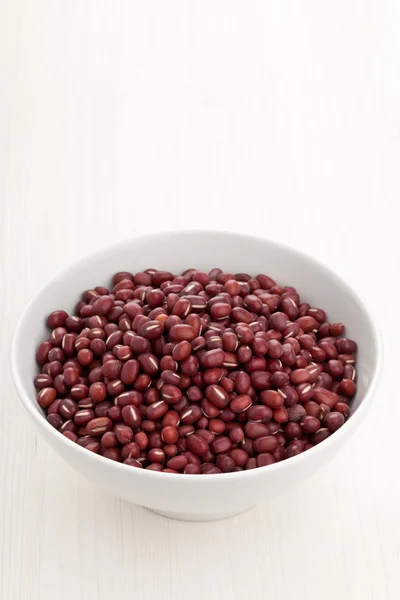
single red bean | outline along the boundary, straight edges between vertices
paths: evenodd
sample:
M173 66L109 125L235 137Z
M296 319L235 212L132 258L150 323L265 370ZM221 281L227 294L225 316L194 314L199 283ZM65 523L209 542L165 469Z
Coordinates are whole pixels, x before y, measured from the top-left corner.
M333 408L339 400L339 395L326 389L317 387L314 389L314 393L313 397L316 402L326 404L329 408Z
M229 455L234 461L236 465L240 467L244 467L248 461L249 460L249 456L248 455L243 449L236 448L232 450L231 451Z
M296 321L297 325L302 329L304 333L308 333L314 330L318 330L318 321L313 316L307 315L308 316L303 316L299 317Z
M177 386L169 384L164 384L161 389L161 395L164 401L169 404L175 404L181 399L182 395L181 390Z
M341 412L335 411L336 412L331 412L325 417L324 424L332 434L334 432L336 431L343 425L345 421L345 417L344 416Z
M88 422L95 418L95 414L93 410L89 409L85 409L81 410L78 410L74 412L73 417L74 421L79 427L87 425Z
M177 324L172 326L169 332L170 339L175 342L186 341L192 341L196 336L196 332L194 328L189 325L183 324Z
M130 404L122 407L121 412L121 416L126 426L127 425L134 430L140 426L142 420L139 409L137 406Z
M270 358L279 358L282 356L283 352L282 346L279 341L275 340L276 339L272 339L268 341L268 348L267 353Z
M121 444L126 444L132 441L133 436L133 432L131 428L129 426L121 424L118 424L114 426L114 430L113 430L118 440Z
M311 440L314 445L316 445L320 443L326 439L331 435L331 432L326 428L321 428L312 436Z
M350 415L350 408L346 403L342 402L338 402L335 406L335 411L342 413L346 420Z
M37 395L37 401L38 403L41 408L47 408L55 401L57 393L55 388L50 387L46 387L48 388L42 388Z
M288 318L286 314L282 312L275 312L270 316L268 320L268 324L269 328L279 332L284 330L286 326Z
M176 471L181 471L188 465L188 461L187 457L183 455L179 455L171 458L167 461L167 467Z
M274 390L265 390L260 393L260 397L263 404L271 408L271 409L275 409L281 407L284 403L284 399L282 395L278 392Z
M254 405L249 407L247 411L246 416L249 421L253 421L265 423L271 421L272 417L272 410L268 406L262 405Z
M253 445L254 449L257 453L274 453L278 447L278 441L275 436L265 435L266 436L259 437L253 441Z
M212 442L211 447L214 454L219 454L228 452L233 449L232 448L232 444L231 439L225 436L219 436Z
M221 386L215 385L210 385L206 387L205 393L208 400L217 407L221 409L225 408L229 403L229 396L225 390Z
M258 390L268 390L271 386L271 374L267 371L252 371L250 377L251 385Z
M140 450L145 450L148 445L148 437L145 432L142 431L134 435L133 440L139 446Z
M136 379L133 385L134 385L135 390L141 392L145 391L151 384L152 381L150 376L147 374L140 374Z
M248 470L253 469L257 467L257 462L256 458L249 458L249 459L246 464L245 469Z
M276 462L274 456L268 453L263 453L257 456L257 467L267 466Z
M273 411L273 418L277 423L282 424L287 422L288 420L288 412L286 408L282 406L282 407L278 408Z
M53 329L57 327L63 327L67 318L68 318L68 313L63 310L53 311L48 317L47 320L47 325L52 329Z
M303 431L307 435L316 433L320 428L321 426L319 419L315 417L310 415L307 415L301 420L300 425Z
M206 455L209 450L209 446L207 442L200 436L198 434L194 433L187 438L186 443L187 449L194 454L201 457Z
M224 473L226 473L234 471L236 464L234 460L229 456L224 454L219 454L216 459L216 466Z
M305 443L301 440L295 440L291 442L290 442L284 452L284 458L289 458L297 455L303 452L305 448Z
M112 422L110 418L106 417L100 417L92 419L86 426L86 429L89 435L96 436L103 435L105 432L110 430L112 426Z
M344 334L344 329L345 329L343 324L339 322L338 323L334 323L329 325L329 333L331 336L338 337Z
M356 394L357 388L356 384L350 379L344 379L340 382L339 391L346 396L351 397L352 397Z
M268 435L269 431L267 426L265 424L256 422L247 422L245 426L245 432L248 437L252 439L255 439L263 436Z
M164 400L160 400L160 401L154 403L149 406L146 413L147 419L150 419L151 421L155 421L159 419L165 415L167 413L168 409L168 404Z
M241 413L247 410L252 404L252 400L250 396L246 394L241 394L237 396L230 402L229 406L232 412L236 414L237 413Z
M229 433L230 440L235 444L239 444L243 442L244 440L244 434L243 430L239 427L234 427Z
M302 383L296 386L296 390L298 397L299 402L303 403L310 400L314 395L314 387L309 383Z
M199 405L193 404L186 408L180 415L180 419L182 424L187 425L187 424L191 425L197 421L202 417L202 411Z
M152 462L153 463L163 463L165 460L165 454L163 450L159 448L151 448L148 453L148 460Z
M113 407L112 401L106 400L95 405L94 410L96 417L100 417L109 416L108 414L109 410Z
M307 414L306 410L302 405L298 404L295 405L287 409L289 422L299 423Z
M177 428L171 425L167 426L165 426L161 431L161 436L163 440L167 444L175 444L178 440L179 436Z
M239 371L236 376L234 382L235 388L239 395L240 394L246 394L248 391L251 385L251 381L249 375L244 371Z

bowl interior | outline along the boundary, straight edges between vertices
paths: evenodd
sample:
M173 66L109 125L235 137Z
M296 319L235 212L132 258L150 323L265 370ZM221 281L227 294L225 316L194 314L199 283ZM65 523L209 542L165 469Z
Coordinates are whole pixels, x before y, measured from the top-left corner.
M35 392L32 381L37 371L35 353L37 345L49 335L44 321L49 313L57 309L72 311L83 290L99 285L109 286L111 275L117 271L126 270L136 272L150 267L178 272L191 267L207 271L216 266L228 272L247 272L251 274L266 273L275 279L279 284L295 286L304 301L327 311L329 321L342 321L346 326L346 335L356 340L359 348L357 359L358 391L353 407L357 408L364 397L376 372L378 345L375 328L363 303L345 282L324 266L310 258L287 247L259 238L230 233L193 231L147 235L113 245L84 258L53 278L29 304L22 315L15 334L13 368L18 387L24 391L23 400L30 403L40 412L35 400Z

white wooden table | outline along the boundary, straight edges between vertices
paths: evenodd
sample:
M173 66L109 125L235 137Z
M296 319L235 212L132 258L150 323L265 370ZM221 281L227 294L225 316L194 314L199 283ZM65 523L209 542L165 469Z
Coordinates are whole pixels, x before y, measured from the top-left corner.
M400 592L400 485L399 304L400 228L396 210L400 200L400 4L394 0L356 0L277 2L150 2L87 0L4 0L0 4L0 349L1 353L0 484L0 596L2 600L180 599L398 600ZM8 360L10 337L19 312L38 287L56 270L95 247L139 232L193 226L231 229L266 235L316 255L368 295L381 327L386 352L384 373L376 402L360 431L331 465L278 502L269 501L244 515L221 523L195 524L170 521L101 493L67 467L38 439L18 400L10 379Z

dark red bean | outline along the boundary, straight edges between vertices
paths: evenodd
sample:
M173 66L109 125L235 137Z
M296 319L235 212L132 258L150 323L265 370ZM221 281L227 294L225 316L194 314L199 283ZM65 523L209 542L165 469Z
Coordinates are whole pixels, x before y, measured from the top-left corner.
M282 331L285 329L288 318L286 314L282 312L276 312L269 317L268 324L269 328L274 330L277 331Z
M159 419L165 415L168 411L168 403L163 400L154 403L149 406L146 413L147 419L150 419L151 421L155 421Z
M236 391L240 394L246 394L248 391L251 385L251 383L249 375L244 371L239 371L236 376L235 379L234 383Z
M50 387L46 387L48 388L42 388L37 395L37 401L38 403L41 408L47 408L55 401L57 393L55 388Z
M140 425L142 420L141 417L140 412L138 407L134 405L127 405L121 408L121 416L125 424L134 429L138 428Z
M92 419L86 426L86 429L89 435L94 436L99 436L104 434L105 432L110 430L112 426L112 420L107 417L100 417Z
M246 416L249 421L253 421L265 423L271 421L272 417L272 410L268 406L262 405L252 405L247 411Z
M248 437L252 439L255 439L264 436L268 435L269 431L267 426L265 424L256 422L247 422L245 426L245 432Z
M263 390L260 395L262 403L272 409L280 408L284 403L284 399L282 395L278 392L274 390Z
M351 397L352 397L356 394L357 388L356 384L350 379L344 379L340 382L339 391L346 396Z
M245 411L252 405L252 401L251 397L246 394L241 394L237 396L230 402L229 406L232 412L236 414L241 413Z
M287 409L289 422L299 423L307 414L307 412L305 408L301 405L297 404Z
M257 390L268 390L271 386L271 374L267 371L252 371L250 377L251 385Z
M336 412L331 412L325 417L324 424L332 434L334 432L338 429L343 425L345 421L345 417L344 416L341 412L335 411Z
M273 455L269 453L262 453L258 455L257 460L257 467L260 467L267 466L276 462L276 461Z
M335 406L335 411L342 413L346 420L350 415L350 408L346 403L342 402L338 402Z
M185 425L189 424L191 425L197 421L202 417L202 411L199 405L193 404L186 408L180 415L181 423Z
M215 385L210 385L206 388L205 392L207 399L215 406L221 409L225 408L229 403L229 396L225 390L221 386Z
M186 446L188 450L197 456L201 457L206 455L209 450L209 445L202 437L197 434L192 434L187 438L186 442Z
M37 390L40 390L46 387L51 387L53 383L53 379L50 375L46 374L37 374L34 380L34 384Z
M52 342L48 341L46 341L41 343L37 350L36 355L36 359L39 364L39 365L43 365L47 362L48 358L48 355L53 346Z
M318 431L321 425L319 419L314 416L308 415L307 415L301 420L300 424L303 431L307 435L315 433Z
M181 399L182 395L181 390L177 386L169 384L164 384L161 389L161 395L164 401L169 404L175 404Z
M243 430L239 427L234 427L234 428L230 430L229 434L230 440L231 440L233 444L239 444L243 442L245 437L244 434Z
M339 395L331 391L321 388L315 387L314 392L313 399L319 403L324 403L332 409L336 404L340 400Z
M275 340L276 339L272 339L268 341L268 348L267 353L269 357L274 358L279 358L283 355L283 350L282 346L279 341Z
M223 436L219 436L212 442L211 447L214 454L219 454L229 452L232 448L232 443L230 439L230 438Z
M311 440L314 445L316 445L320 443L326 439L331 435L331 432L326 428L321 428L312 436Z
M225 360L225 352L221 349L214 349L205 352L201 360L203 367L208 368L212 368L221 366Z
M52 329L59 327L63 327L67 318L68 318L68 313L63 310L53 311L48 317L47 320L47 325Z

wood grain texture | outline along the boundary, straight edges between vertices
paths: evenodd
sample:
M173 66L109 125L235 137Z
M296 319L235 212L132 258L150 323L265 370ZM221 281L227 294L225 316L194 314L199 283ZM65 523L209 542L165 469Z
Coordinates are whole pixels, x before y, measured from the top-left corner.
M399 236L398 206L400 189L400 10L397 1L357 0L278 2L170 2L6 0L0 3L0 382L0 599L23 600L138 598L145 600L224 599L398 600L400 586L400 525L398 356ZM336 460L293 492L232 520L202 524L173 522L99 492L53 455L36 435L17 398L9 373L8 355L12 330L24 304L53 272L93 248L139 232L195 225L252 232L287 242L324 260L367 295L381 327L385 349L385 368L376 402L362 428Z

